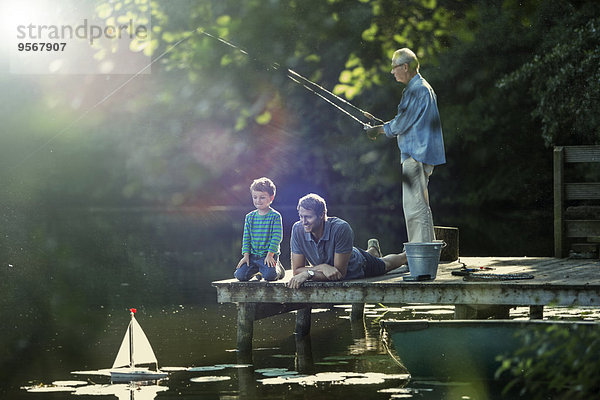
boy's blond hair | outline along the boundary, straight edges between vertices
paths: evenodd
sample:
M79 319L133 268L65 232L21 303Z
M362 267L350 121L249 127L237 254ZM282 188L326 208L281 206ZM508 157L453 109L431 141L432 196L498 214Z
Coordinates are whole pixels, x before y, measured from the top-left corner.
M254 180L250 186L250 191L255 191L268 192L271 197L275 196L276 192L276 186L269 178L263 177Z

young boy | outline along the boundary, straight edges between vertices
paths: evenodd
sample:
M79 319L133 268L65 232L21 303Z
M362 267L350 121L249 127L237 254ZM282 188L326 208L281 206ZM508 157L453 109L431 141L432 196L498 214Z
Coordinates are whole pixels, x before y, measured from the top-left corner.
M262 177L253 181L250 187L253 203L256 209L246 215L243 234L242 247L243 256L236 268L234 275L239 281L247 281L254 277L258 280L263 278L268 281L280 279L284 276L285 272L278 260L283 233L282 220L280 213L275 210L270 206L274 199L276 191L276 187L270 179Z

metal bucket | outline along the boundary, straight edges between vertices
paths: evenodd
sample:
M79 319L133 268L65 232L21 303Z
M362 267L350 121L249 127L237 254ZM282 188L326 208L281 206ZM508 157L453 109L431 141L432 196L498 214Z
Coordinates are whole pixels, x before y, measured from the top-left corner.
M446 245L443 241L438 241L434 242L412 242L404 243L404 247L406 252L410 276L423 280L430 279L432 280L436 278L439 261L442 248Z

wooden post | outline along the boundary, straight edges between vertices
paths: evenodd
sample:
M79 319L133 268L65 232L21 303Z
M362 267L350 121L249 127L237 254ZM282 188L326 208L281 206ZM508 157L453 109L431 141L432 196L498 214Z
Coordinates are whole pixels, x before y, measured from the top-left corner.
M254 368L236 368L237 372L238 386L239 390L240 398L257 398L257 394L258 388L256 385L256 380L254 374ZM253 365L253 361L252 352L247 352L243 353L238 351L237 354L237 364L242 365L242 364Z
M251 352L252 350L253 329L256 311L256 303L238 303L237 322L237 347L238 351L244 353Z
M566 256L564 241L564 209L564 156L564 149L562 146L554 147L554 162L553 160L554 176L554 247L555 257L562 258Z
M298 336L305 336L310 333L311 319L311 307L312 306L308 305L305 307L297 310L296 319L296 325L295 334Z
M352 303L352 307L350 316L350 320L352 337L355 341L359 339L366 339L366 329L364 317L364 303Z
M295 365L299 373L311 373L314 368L314 364L312 355L312 351L311 340L310 335L301 336L297 335L295 336L296 350Z
M441 240L446 243L446 247L442 249L440 256L440 261L456 261L459 257L459 229L456 227L450 227L434 226L435 236L436 240Z
M543 305L533 305L531 306L530 307L530 319L543 319Z
M351 313L350 317L351 321L363 321L364 319L364 303L353 303L352 306Z

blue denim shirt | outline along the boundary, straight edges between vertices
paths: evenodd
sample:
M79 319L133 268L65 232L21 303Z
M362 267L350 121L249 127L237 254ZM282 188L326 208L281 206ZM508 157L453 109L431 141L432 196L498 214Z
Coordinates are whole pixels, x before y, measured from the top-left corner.
M345 279L353 279L362 278L365 276L363 268L365 261L364 257L357 248L353 247L353 231L349 224L345 221L336 217L329 217L325 220L323 236L316 243L311 234L305 231L300 221L296 222L292 228L290 243L291 253L304 255L307 261L313 266L321 264L327 264L333 266L335 253L342 254L351 253L347 268Z
M384 124L384 130L387 137L397 137L398 146L401 152L401 162L411 157L420 162L432 165L437 165L446 163L441 123L434 90L421 75L418 74L410 80L403 93L396 117L392 120Z

